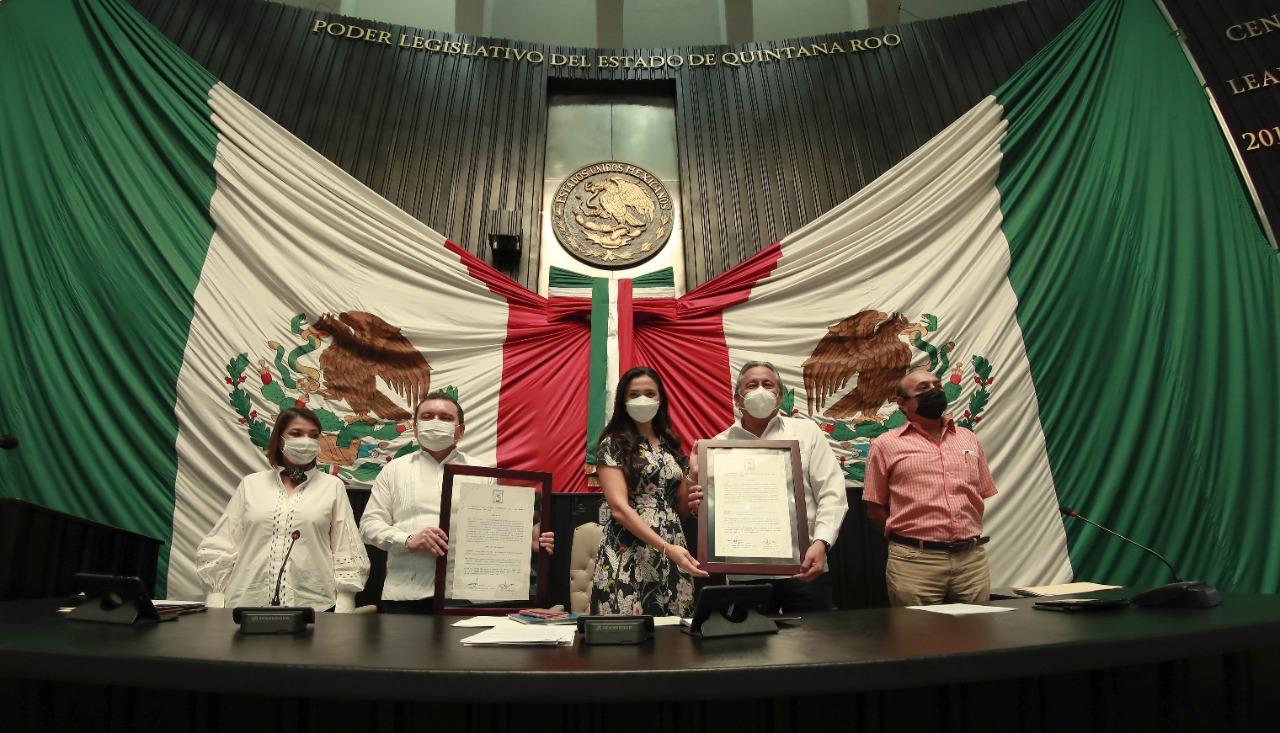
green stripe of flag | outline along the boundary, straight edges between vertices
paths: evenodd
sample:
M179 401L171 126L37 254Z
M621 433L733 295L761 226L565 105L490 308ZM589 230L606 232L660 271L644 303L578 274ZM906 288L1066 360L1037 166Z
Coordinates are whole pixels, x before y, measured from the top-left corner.
M1010 119L998 185L1012 257L1011 273L1059 498L1069 506L1159 547L1186 575L1275 593L1280 575L1276 553L1259 551L1280 543L1280 501L1271 489L1280 470L1273 431L1260 428L1253 418L1273 416L1280 397L1273 366L1280 361L1280 267L1256 222L1206 99L1174 34L1152 0L1101 0L996 93ZM1087 527L1070 523L1072 560L1081 577L1163 581L1168 574L1158 563Z
M596 443L605 424L607 415L611 407L609 396L610 381L617 377L609 373L608 357L612 335L609 330L609 317L615 305L610 298L610 279L590 276L552 266L549 271L548 286L551 295L585 297L589 289L591 300L591 336L588 415L586 442L586 464L594 464L596 460ZM633 279L632 284L638 295L653 297L674 297L674 268L664 268Z
M6 99L0 107L0 208L0 259L5 287L0 295L0 385L4 429L22 437L24 458L0 467L0 493L160 538L169 538L176 467L175 387L193 307L193 296L213 228L207 212L214 187L212 163L217 140L205 100L215 80L119 0L74 3L70 0L7 2L0 11L0 84ZM158 592L163 593L167 551L161 553Z
M575 289L590 288L596 278L551 265L548 276L548 288L553 289Z
M596 443L605 424L605 415L607 407L608 378L607 357L609 344L608 325L610 309L609 282L603 278L592 278L591 338L586 463L596 464Z
M674 290L675 285L673 268L665 268L639 276L633 279L633 288L638 289L663 288L670 288Z

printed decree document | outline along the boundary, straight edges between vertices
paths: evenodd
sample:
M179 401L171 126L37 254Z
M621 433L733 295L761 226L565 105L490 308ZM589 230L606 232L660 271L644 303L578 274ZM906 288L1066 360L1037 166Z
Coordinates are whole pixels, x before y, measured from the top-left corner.
M474 601L512 601L528 599L532 530L534 523L535 488L468 482L455 486L454 501L450 514L449 545L450 597Z
M792 508L793 496L788 480L791 469L790 454L770 449L727 448L713 450L713 510L714 526L712 554L718 557L761 558L790 560L796 555Z

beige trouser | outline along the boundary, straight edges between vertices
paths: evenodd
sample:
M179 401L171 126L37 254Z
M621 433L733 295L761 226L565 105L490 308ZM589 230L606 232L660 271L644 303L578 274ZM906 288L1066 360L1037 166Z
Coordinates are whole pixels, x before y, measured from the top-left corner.
M888 560L886 570L886 581L890 605L895 607L952 603L986 603L990 595L990 578L985 548L981 547L954 553L943 550L922 550L890 541L888 547Z

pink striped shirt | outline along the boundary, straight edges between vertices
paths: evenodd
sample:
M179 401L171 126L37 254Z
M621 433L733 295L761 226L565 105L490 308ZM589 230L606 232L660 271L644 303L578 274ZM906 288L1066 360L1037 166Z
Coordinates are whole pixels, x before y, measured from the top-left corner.
M863 501L888 506L889 516L885 532L913 539L931 541L957 541L981 535L984 499L997 493L981 444L970 430L958 427L949 418L944 426L941 442L936 441L915 423L909 422L878 437L873 444L867 464Z

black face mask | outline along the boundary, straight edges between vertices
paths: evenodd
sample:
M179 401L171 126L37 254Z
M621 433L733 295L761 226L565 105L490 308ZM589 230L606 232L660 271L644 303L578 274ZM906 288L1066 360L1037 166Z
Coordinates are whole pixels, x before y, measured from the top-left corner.
M939 419L945 411L948 405L948 400L943 388L935 388L915 396L918 405L915 411L922 418L933 420Z

